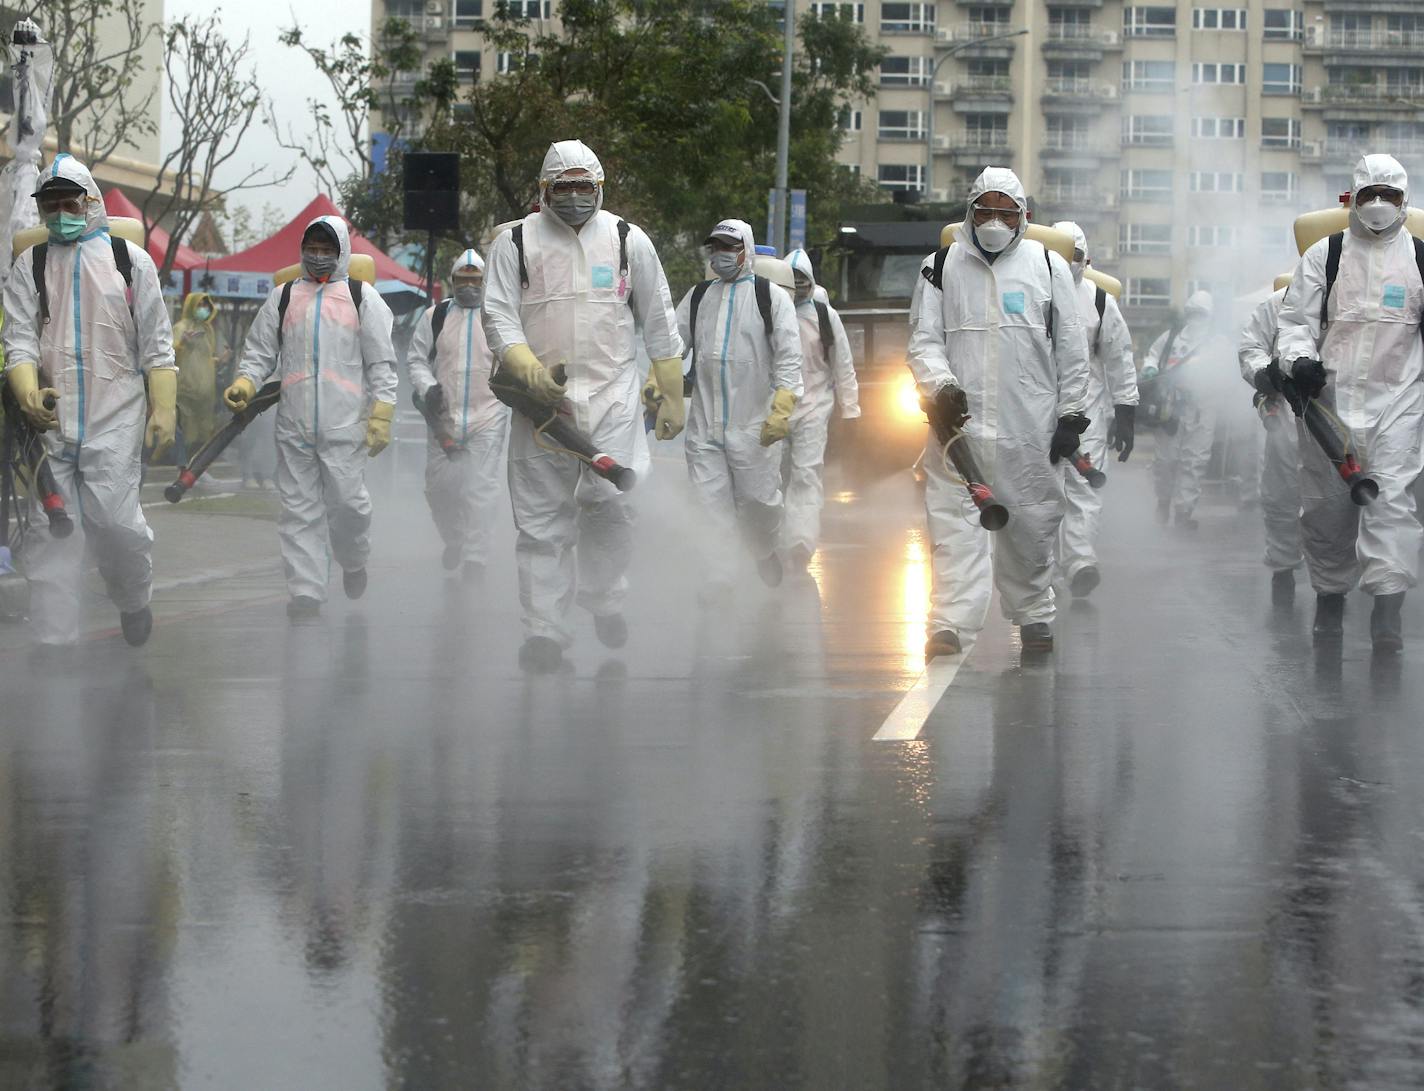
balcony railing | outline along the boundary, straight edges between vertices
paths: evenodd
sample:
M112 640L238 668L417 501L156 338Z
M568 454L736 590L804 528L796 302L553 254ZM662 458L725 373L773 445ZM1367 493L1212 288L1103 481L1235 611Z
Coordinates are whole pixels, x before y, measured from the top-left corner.
M1086 77L1050 77L1045 81L1043 94L1048 97L1054 97L1087 100L1113 99L1117 97L1118 90L1116 85L1099 81Z
M1011 149L1007 131L993 131L988 133L978 132L963 132L952 134L947 137L936 137L936 147L947 147L951 152L962 153L1007 154Z
M1099 153L1106 150L1102 142L1087 132L1051 131L1044 136L1044 148L1051 151Z
M936 28L935 36L938 41L950 43L970 42L985 38L1011 34L1015 28L1008 23L995 21L960 24L955 26ZM1004 37L989 44L994 47L1013 48L1014 38Z
M1079 209L1110 207L1116 203L1114 195L1103 193L1089 186L1075 185L1046 185L1037 190L1036 197L1047 205L1068 206Z
M1399 158L1424 158L1424 141L1403 139L1399 140L1392 140L1387 137L1361 138L1329 138L1325 141L1324 153L1326 158L1338 160L1353 160L1364 154L1371 152L1383 152Z
M977 76L958 81L953 86L953 92L957 95L997 95L1012 94L1012 81L1010 77L1004 76Z
M1046 43L1054 44L1101 46L1110 46L1118 43L1119 37L1118 32L1102 29L1088 24L1066 23L1051 24L1047 28Z
M1331 28L1312 26L1307 29L1305 47L1313 49L1335 49L1359 51L1415 52L1424 52L1424 30L1390 30L1382 28L1360 29Z
M1121 142L1122 146L1147 147L1171 147L1174 143L1174 135L1170 133L1140 132L1124 131L1121 136Z
M1328 84L1323 87L1314 88L1304 94L1305 101L1313 103L1352 105L1367 104L1389 105L1401 102L1418 102L1424 99L1424 85L1356 84Z

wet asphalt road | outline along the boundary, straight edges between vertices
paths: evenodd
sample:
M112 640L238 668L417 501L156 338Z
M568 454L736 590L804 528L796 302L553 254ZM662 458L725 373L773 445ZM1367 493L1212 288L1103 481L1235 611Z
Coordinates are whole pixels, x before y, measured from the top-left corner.
M1194 537L1154 526L1144 463L1112 476L1101 589L1061 614L1055 655L1027 663L997 617L915 742L870 741L919 668L928 577L917 494L908 481L887 482L830 505L814 582L745 593L729 611L700 612L676 462L642 491L668 514L645 507L630 645L618 654L598 648L585 618L568 673L530 681L521 675L509 539L481 591L446 580L417 489L380 507L370 593L359 603L334 602L317 626L289 626L279 581L250 579L250 605L199 597L137 654L111 639L88 643L57 678L7 654L0 755L0 1088L1399 1088L1424 1085L1424 618L1419 600L1406 605L1406 656L1391 668L1370 662L1364 598L1352 595L1344 650L1318 657L1309 641L1310 591L1284 612L1270 605L1257 516L1209 506Z

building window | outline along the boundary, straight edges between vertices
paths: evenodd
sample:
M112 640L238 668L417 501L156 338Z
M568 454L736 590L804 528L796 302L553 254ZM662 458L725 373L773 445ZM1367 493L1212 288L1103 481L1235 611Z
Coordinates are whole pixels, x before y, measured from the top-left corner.
M934 3L882 3L880 15L880 32L886 34L931 33L934 29L936 16Z
M864 22L864 3L825 2L817 0L809 5L810 11L819 18L823 19L838 18L842 20L859 24Z
M1189 190L1194 193L1239 193L1243 191L1243 174L1235 172L1192 171L1189 176Z
M456 27L470 27L474 25L482 18L483 10L483 0L454 0L454 18Z
M1170 254L1172 247L1172 224L1143 224L1121 223L1119 227L1119 249L1125 254Z
M1052 40L1080 40L1088 38L1092 34L1091 12L1083 9L1049 7L1048 38Z
M1123 66L1123 90L1138 91L1156 91L1169 92L1175 90L1175 61L1142 61L1124 61Z
M1176 8L1171 6L1139 6L1124 8L1124 34L1128 36L1145 37L1172 37L1175 33Z
M1299 95L1301 90L1302 66L1282 63L1267 63L1262 65L1263 71L1262 93L1268 95Z
M1214 117L1193 117L1191 121L1191 134L1193 138L1204 139L1245 139L1246 118Z
M551 18L551 0L505 0L507 11L511 17L530 20Z
M1303 36L1304 20L1304 12L1290 9L1268 9L1263 12L1263 38L1267 40L1298 40Z
M477 50L466 51L461 50L453 52L453 60L457 81L464 83L473 83L478 81L481 69L481 53Z
M1125 292L1127 306L1146 307L1169 307L1171 303L1171 282L1169 278L1128 277L1126 281Z
M1292 171L1269 171L1261 173L1261 190L1260 194L1262 201L1295 203L1297 199L1297 175Z
M883 140L913 140L922 141L927 137L926 116L924 111L880 110L878 118L878 137Z
M1246 65L1225 63L1193 63L1192 68L1192 83L1197 84L1244 84L1246 80Z
M1221 248L1238 246L1240 239L1240 232L1236 227L1219 225L1190 225L1188 232L1188 247L1205 248Z
M838 120L838 126L842 131L851 132L858 132L862 131L863 117L862 111L845 106L841 110Z
M509 52L498 52L496 56L496 72L501 75L506 75L520 70L526 64L532 65L537 64L538 54L530 54L526 55Z
M924 167L920 164L881 164L878 168L877 180L882 187L893 190L922 191L924 186Z
M968 22L972 25L978 27L983 34L995 33L1008 26L1010 12L1007 7L970 7L967 12Z
M1127 199L1150 201L1166 201L1171 199L1173 191L1174 172L1170 170L1154 169L1129 169L1120 171L1121 195Z
M1299 148L1301 144L1301 120L1294 118L1262 118L1262 148Z
M1247 25L1247 9L1229 8L1193 8L1193 28L1199 30L1245 30Z
M888 56L881 62L881 86L927 86L932 68L932 58L926 57Z
M1123 128L1123 142L1130 145L1170 147L1173 142L1173 115L1134 115L1124 119Z
M965 119L966 128L964 144L971 147L1002 149L1008 146L1007 116L999 114L966 114Z

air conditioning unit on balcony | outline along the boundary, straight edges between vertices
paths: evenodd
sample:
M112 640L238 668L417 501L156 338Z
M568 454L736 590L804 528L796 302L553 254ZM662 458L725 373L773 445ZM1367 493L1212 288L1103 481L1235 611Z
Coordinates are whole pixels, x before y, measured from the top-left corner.
M427 0L425 7L425 14L428 16L440 16L444 14L444 0Z
M943 81L936 81L934 84L934 93L939 96L951 96L953 89L951 84Z
M933 203L946 203L951 200L949 189L937 188L930 192L930 201Z
M1303 89L1301 95L1301 102L1309 104L1321 104L1324 100L1324 90L1320 86L1315 88Z
M1103 99L1111 101L1116 101L1119 97L1119 87L1115 84L1104 84L1099 86L1098 91L1098 96Z
M1111 192L1103 195L1102 203L1104 208L1111 209L1115 209L1119 207L1120 198L1118 192Z
M945 134L938 134L933 137L933 146L936 151L948 151L951 147L951 138Z

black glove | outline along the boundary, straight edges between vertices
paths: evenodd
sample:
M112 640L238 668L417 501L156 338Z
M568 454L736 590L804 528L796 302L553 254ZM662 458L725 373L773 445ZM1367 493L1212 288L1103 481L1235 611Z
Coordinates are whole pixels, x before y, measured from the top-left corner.
M1302 399L1307 400L1318 397L1324 390L1327 383L1327 375L1324 366L1320 361L1307 358L1298 358L1292 363L1290 377L1299 392Z
M951 431L960 431L969 418L967 396L963 389L952 383L948 383L937 390L933 400L932 411L942 426Z
M1279 395L1284 391L1282 384L1288 380L1280 371L1276 361L1272 360L1267 367L1256 370L1253 376L1253 386L1263 397L1271 397Z
M1089 426L1089 419L1082 415L1070 415L1059 418L1058 422L1050 443L1049 456L1051 464L1056 464L1063 458L1071 456L1079 447L1079 438Z
M1135 405L1114 405L1114 419L1109 428L1108 441L1109 448L1120 452L1118 461L1123 462L1127 461L1135 445Z
M435 383L425 392L424 401L426 408L430 414L437 417L443 415L446 407L443 389L439 383Z

